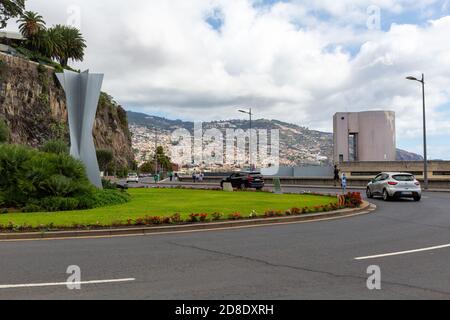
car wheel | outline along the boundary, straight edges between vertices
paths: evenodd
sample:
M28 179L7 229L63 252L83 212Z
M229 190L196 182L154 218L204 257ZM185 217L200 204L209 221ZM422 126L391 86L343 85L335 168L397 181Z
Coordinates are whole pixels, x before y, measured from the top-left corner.
M388 190L384 190L383 193L383 200L386 201L390 201L391 199L391 198L388 192L386 191Z
M421 201L421 196L415 196L414 199L414 201L419 202Z
M371 188L367 188L366 192L367 198L372 199L373 197L373 195L370 189Z

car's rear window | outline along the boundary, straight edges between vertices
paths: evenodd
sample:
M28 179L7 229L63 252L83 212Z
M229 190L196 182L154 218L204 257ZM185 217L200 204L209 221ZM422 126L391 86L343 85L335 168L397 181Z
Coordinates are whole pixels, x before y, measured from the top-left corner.
M411 175L396 175L392 177L397 181L404 182L410 182L415 181L415 177Z

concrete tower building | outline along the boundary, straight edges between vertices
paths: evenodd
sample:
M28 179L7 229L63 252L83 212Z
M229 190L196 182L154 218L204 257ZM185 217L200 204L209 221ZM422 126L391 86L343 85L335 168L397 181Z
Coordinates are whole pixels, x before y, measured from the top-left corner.
M390 111L368 111L370 112L348 113L336 113L334 117L334 159L335 163L358 161L396 161L396 138L395 113Z

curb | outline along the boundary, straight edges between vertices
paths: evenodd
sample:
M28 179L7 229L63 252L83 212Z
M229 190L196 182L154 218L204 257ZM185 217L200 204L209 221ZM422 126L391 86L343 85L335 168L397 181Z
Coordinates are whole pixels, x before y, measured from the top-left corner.
M126 228L95 230L65 231L45 232L15 233L0 233L0 242L5 241L28 240L46 240L65 239L88 238L103 238L123 236L138 236L196 232L245 228L268 226L317 221L343 218L372 213L376 210L376 206L368 202L364 201L362 207L355 209L346 209L318 214L312 214L300 216L294 216L270 218L261 218L250 220L245 220L205 223L171 226Z

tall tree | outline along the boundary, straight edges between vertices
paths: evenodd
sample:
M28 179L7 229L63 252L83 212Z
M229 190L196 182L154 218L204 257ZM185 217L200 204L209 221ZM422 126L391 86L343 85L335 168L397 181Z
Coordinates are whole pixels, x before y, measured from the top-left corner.
M169 156L166 155L163 147L162 146L158 146L156 152L156 156L158 164L158 169L162 169L164 171L170 171L172 168L171 160Z
M16 17L21 15L25 9L25 0L0 0L0 29L5 28L9 19Z
M52 38L58 37L56 41L54 41L57 45L52 55L63 67L67 67L69 60L79 61L83 61L84 57L84 51L86 47L86 42L82 35L78 29L73 27L60 25L57 25L47 31L52 34Z

